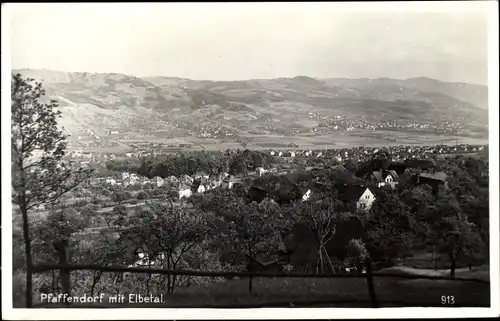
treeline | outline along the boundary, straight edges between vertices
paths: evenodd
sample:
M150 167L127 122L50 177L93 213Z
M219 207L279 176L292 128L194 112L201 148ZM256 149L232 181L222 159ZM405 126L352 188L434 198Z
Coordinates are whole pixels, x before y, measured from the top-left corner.
M171 176L179 177L184 174L192 175L198 172L203 172L207 174L219 174L225 172L233 175L240 174L246 175L249 171L253 171L258 167L268 167L277 162L277 159L265 152L247 150L233 152L229 151L204 151L173 154L159 157L149 157L139 158L131 160L129 159L108 161L106 164L107 169L121 172L126 171L150 178L157 176L164 178Z

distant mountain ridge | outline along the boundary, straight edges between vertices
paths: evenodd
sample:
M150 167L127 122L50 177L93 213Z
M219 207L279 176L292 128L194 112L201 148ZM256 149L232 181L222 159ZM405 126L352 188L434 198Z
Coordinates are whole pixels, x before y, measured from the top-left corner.
M424 123L443 120L474 121L480 125L487 124L488 88L482 85L444 82L428 78L391 79L387 78L369 79L351 79L339 78L319 79L303 76L291 78L261 79L226 81L195 80L172 77L138 77L114 73L94 73L64 72L45 70L22 69L12 71L42 82L49 96L59 101L63 111L62 125L75 137L82 139L90 131L94 140L101 140L112 131L128 133L125 138L138 140L150 137L166 137L170 138L202 135L204 131L226 132L227 139L259 133L263 135L280 135L284 133L314 132L313 128L328 128L330 120L336 117L354 118L358 117L398 119L413 119Z

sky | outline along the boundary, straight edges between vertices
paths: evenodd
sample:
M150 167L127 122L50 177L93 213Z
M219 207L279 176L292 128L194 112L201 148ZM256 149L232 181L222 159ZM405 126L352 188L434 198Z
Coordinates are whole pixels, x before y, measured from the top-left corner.
M164 4L9 4L11 69L31 68L66 71L123 73L140 77L151 76L166 76L196 79L225 80L254 79L302 76L321 78L372 78L387 77L396 78L429 77L447 81L458 81L487 84L488 8L482 2L449 3L421 3L401 2L397 4L377 3L371 4L365 3L291 3L195 4L182 3Z

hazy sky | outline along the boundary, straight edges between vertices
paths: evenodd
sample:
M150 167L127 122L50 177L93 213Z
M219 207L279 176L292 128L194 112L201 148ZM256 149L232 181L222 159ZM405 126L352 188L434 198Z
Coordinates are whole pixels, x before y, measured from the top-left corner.
M12 68L40 68L69 71L124 73L139 76L173 76L197 79L230 80L237 79L291 77L299 75L323 78L330 77L389 77L402 78L424 76L443 80L487 83L487 54L488 8L480 3L410 4L389 5L384 3L369 5L365 2L354 6L348 3L284 4L42 4L11 5L11 52Z

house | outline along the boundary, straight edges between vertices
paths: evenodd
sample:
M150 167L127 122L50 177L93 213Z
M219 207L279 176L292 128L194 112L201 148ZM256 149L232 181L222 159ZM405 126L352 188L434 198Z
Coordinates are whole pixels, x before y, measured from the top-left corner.
M184 174L180 177L180 182L188 183L190 186L194 181L194 179L188 175Z
M106 184L115 185L116 185L116 181L115 179L111 177L107 177L105 181Z
M270 155L273 156L275 156L275 152L274 151L270 151Z
M247 201L250 203L255 201L256 202L260 204L263 201L267 194L267 191L262 188L255 186L251 186L247 193Z
M361 195L357 200L356 205L356 209L359 211L369 211L376 198L375 195L375 191L367 187Z
M279 151L277 155L278 156L280 157L283 156L283 152L281 151Z
M206 186L206 179L202 178L198 179L196 179L191 186L191 191L194 193L203 193L207 190L205 184Z
M222 182L221 187L227 189L231 189L233 186L235 182L235 179L233 175L228 176L230 177L224 179Z
M156 186L158 187L163 186L165 183L164 179L158 176L156 178L155 176Z
M283 272L283 266L289 262L289 257L279 255L266 257L260 260L246 255L249 262L246 267L248 272L259 272L278 273Z
M442 189L447 187L447 181L446 183L447 175L443 172L437 172L432 174L428 173L421 173L413 176L413 181L415 185L421 185L426 184L432 187L433 191L435 195L439 193Z
M337 191L339 199L344 202L348 210L353 211L368 211L371 207L376 198L375 195L377 190L373 187L368 187L361 185L337 185L335 187Z
M368 178L368 180L369 184L379 188L386 186L389 186L394 189L399 182L399 175L393 170L389 171L373 171Z
M378 188L385 186L385 180L382 171L374 171L369 175L368 180L368 182L369 184L377 187Z
M179 179L175 176L172 175L167 178L163 180L165 181L163 182L168 183L166 182L170 183L174 183L172 184L179 183Z
M194 179L198 179L203 178L208 179L209 177L209 175L204 172L200 171L201 172L196 172L194 175Z
M388 170L385 179L386 184L390 186L394 189L399 183L399 176L395 170Z
M324 154L321 152L319 152L316 157L318 158L322 156Z
M221 183L221 179L219 175L210 175L207 185L208 189L211 189L220 187Z
M257 173L260 178L264 173L268 172L262 167L257 167L256 170Z
M179 199L185 198L189 198L192 194L191 185L189 184L184 183L180 183L178 187L178 191Z
M303 194L302 199L304 201L310 200L309 199L311 195L311 189L309 189Z

